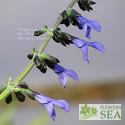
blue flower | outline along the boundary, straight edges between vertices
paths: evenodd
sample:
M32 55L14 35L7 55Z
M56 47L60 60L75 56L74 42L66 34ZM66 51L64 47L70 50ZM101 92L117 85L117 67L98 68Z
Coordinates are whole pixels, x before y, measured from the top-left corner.
M84 32L84 35L88 38L90 39L91 38L90 33L91 33L91 29L93 29L98 32L101 32L101 26L97 21L91 20L88 19L84 17L75 10L73 9L69 9L67 10L62 12L61 15L63 19L61 23L61 24L65 24L67 27L71 24L70 23L75 26L79 26L77 27L82 30L83 28Z
M101 43L97 42L88 42L78 38L75 38L71 40L73 41L73 42L76 46L77 47L82 49L83 53L83 59L89 63L88 54L88 46L92 47L103 53L105 52L105 48L104 47Z
M55 106L57 106L63 109L64 111L69 112L70 108L69 109L69 104L64 100L56 100L46 96L44 96L38 93L35 93L35 97L34 95L35 100L44 105L47 110L48 113L50 117L51 117L54 121L56 117L56 113L54 107Z
M77 21L77 25L79 29L83 29L84 31L84 35L88 38L90 39L92 37L90 35L92 27L95 31L100 32L101 32L101 26L97 21L89 20L86 18L82 16L78 16L76 17Z
M68 76L75 80L76 81L78 81L78 77L76 73L72 70L68 69L66 69L63 67L57 64L55 64L53 69L54 71L58 76L58 78L60 82L60 84L64 86L65 88L66 86L67 80L67 76Z

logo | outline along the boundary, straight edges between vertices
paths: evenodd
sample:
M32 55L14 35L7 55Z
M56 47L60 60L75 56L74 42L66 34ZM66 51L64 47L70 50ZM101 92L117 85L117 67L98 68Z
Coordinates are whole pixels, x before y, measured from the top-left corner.
M79 104L79 120L121 120L121 104Z

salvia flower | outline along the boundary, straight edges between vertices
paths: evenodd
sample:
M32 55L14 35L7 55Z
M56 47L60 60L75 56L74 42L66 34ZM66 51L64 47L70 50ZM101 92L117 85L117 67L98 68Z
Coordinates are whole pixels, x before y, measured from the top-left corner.
M56 100L46 96L42 95L38 93L35 93L34 96L35 100L42 104L43 105L44 105L50 117L51 117L54 121L56 117L56 113L54 107L55 106L56 106L63 109L64 111L69 112L69 105L66 101L62 100Z
M54 70L54 71L58 76L58 78L61 84L65 87L66 87L67 80L67 76L68 76L75 80L76 81L78 81L78 77L76 73L72 70L66 69L63 67L59 65L58 66L59 61L58 59L54 57L47 54L39 54L35 52L34 54L32 53L27 56L29 59L33 59L34 62L36 66L41 72L45 73L47 69L47 66L52 69ZM70 37L70 40L73 45L73 40L72 42L71 37L70 35L65 33L63 31L63 33L59 30L60 31L60 35L57 37L61 38L61 37L65 36L65 34L68 36L66 37ZM61 41L63 41L67 44L69 45L70 44L66 42L68 41L65 42L65 40L65 39ZM30 58L31 57L33 58Z
M67 76L71 77L73 79L77 82L78 81L78 77L76 73L77 72L73 72L75 71L69 69L65 69L65 68L57 64L55 64L53 69L54 71L58 76L58 77L60 84L64 86L65 88L66 86L67 80Z
M66 42L64 38L64 40L62 39L63 42L65 42L66 45L69 45L70 43L75 45L77 47L82 49L83 53L83 57L85 61L89 62L88 55L88 46L92 47L103 53L104 53L105 50L103 45L101 43L97 42L88 42L79 38L75 37L76 36L71 36L71 35L64 32L62 33L65 34L68 36L68 40L72 42L69 43L69 41L68 43L66 39ZM63 68L58 68L60 73L60 71L64 71ZM59 75L59 78L63 78L58 80L62 81L61 80L64 78L60 76L63 76L61 75ZM68 80L64 77L65 78L61 83L63 84L66 82L62 82L66 80ZM58 35L55 37L59 38L57 37L61 38L61 33L60 33L59 37ZM55 69L54 67L55 70L56 66L59 67L61 66L55 65ZM63 31L59 31L61 32Z
M19 83L17 87L21 88L21 92L22 91L29 97L31 97L29 98L40 103L46 108L49 115L54 121L56 117L56 113L54 107L55 106L56 106L63 109L64 111L69 112L70 109L69 106L68 102L64 101L66 100L59 100L53 99L49 97L43 95L30 89L26 83L24 82L20 82L22 83Z
M94 9L90 6L96 4L96 2L89 0L78 0L78 4L81 10L82 9L84 11L89 11Z
M90 33L91 33L91 29L93 29L98 32L101 32L101 26L98 22L93 20L89 20L86 18L82 16L78 16L76 17L77 19L78 24L77 25L79 28L84 30L84 35L88 38L90 39L91 38Z
M75 10L73 9L68 9L70 10L66 10L61 13L61 15L63 19L61 23L62 24L66 24L64 25L69 26L70 23L75 26L77 26L80 30L84 30L84 35L88 38L90 39L91 38L90 33L91 33L91 29L93 29L98 32L102 31L101 30L101 26L97 21L91 20L88 19L84 17Z
M72 40L75 46L82 49L83 53L83 59L89 63L88 54L88 48L89 46L93 48L94 48L100 52L104 53L105 52L105 48L104 47L101 43L97 42L88 42L84 40L77 38L73 38Z

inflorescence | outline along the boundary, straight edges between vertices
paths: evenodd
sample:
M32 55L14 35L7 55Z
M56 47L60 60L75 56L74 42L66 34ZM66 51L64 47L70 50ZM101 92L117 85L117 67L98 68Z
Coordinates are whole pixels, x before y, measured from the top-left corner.
M50 117L54 120L56 116L56 111L55 113L54 106L61 107L64 111L68 112L70 108L68 102L67 102L63 100L56 100L34 91L28 87L27 83L23 82L21 82L15 85L12 81L12 80L10 77L6 85L1 89L0 94L4 93L4 89L10 92L5 96L5 100L7 104L11 103L12 101L12 93L15 93L16 97L20 102L24 102L25 100L25 95L26 95L33 100L38 102L44 106L47 110ZM46 26L39 30L34 32L34 36L39 36L45 33L46 33L57 43L59 43L66 47L71 44L82 50L84 62L85 61L89 63L88 51L89 52L88 48L91 47L97 50L103 54L105 50L103 45L99 42L89 42L87 41L62 31L59 27L54 29L50 29ZM38 70L43 73L46 73L48 68L52 69L57 76L60 84L64 87L66 87L67 80L67 76L70 77L77 82L78 81L78 77L75 71L65 68L59 64L61 62L57 58L51 55L43 53L41 53L33 48L32 52L29 54L27 56L29 60L33 61L33 62ZM67 28L71 25L76 26L81 30L83 30L84 35L87 39L91 39L91 33L92 29L100 33L101 29L101 28L100 24L96 21L87 19L87 18L83 16L74 9L70 8L69 8L65 10L60 14L62 19L60 24L64 24ZM88 11L93 10L91 5L97 4L93 1L89 0L76 0L81 10L86 11Z

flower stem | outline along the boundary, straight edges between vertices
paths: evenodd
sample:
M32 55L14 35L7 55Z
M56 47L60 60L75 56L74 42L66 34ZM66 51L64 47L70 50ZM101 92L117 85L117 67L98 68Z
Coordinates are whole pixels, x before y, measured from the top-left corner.
M32 59L31 61L25 68L16 78L13 83L15 86L19 84L29 73L35 65ZM39 48L38 49L38 53L42 53L48 44L52 37L53 36L47 35L43 41L42 42ZM61 14L57 19L57 20L54 25L53 28L57 28L60 24L62 20ZM7 96L5 95L9 95L7 94L11 92L7 92L6 88L0 95L0 100L5 99L3 98ZM72 0L66 9L72 8L75 4L77 1L78 0Z

